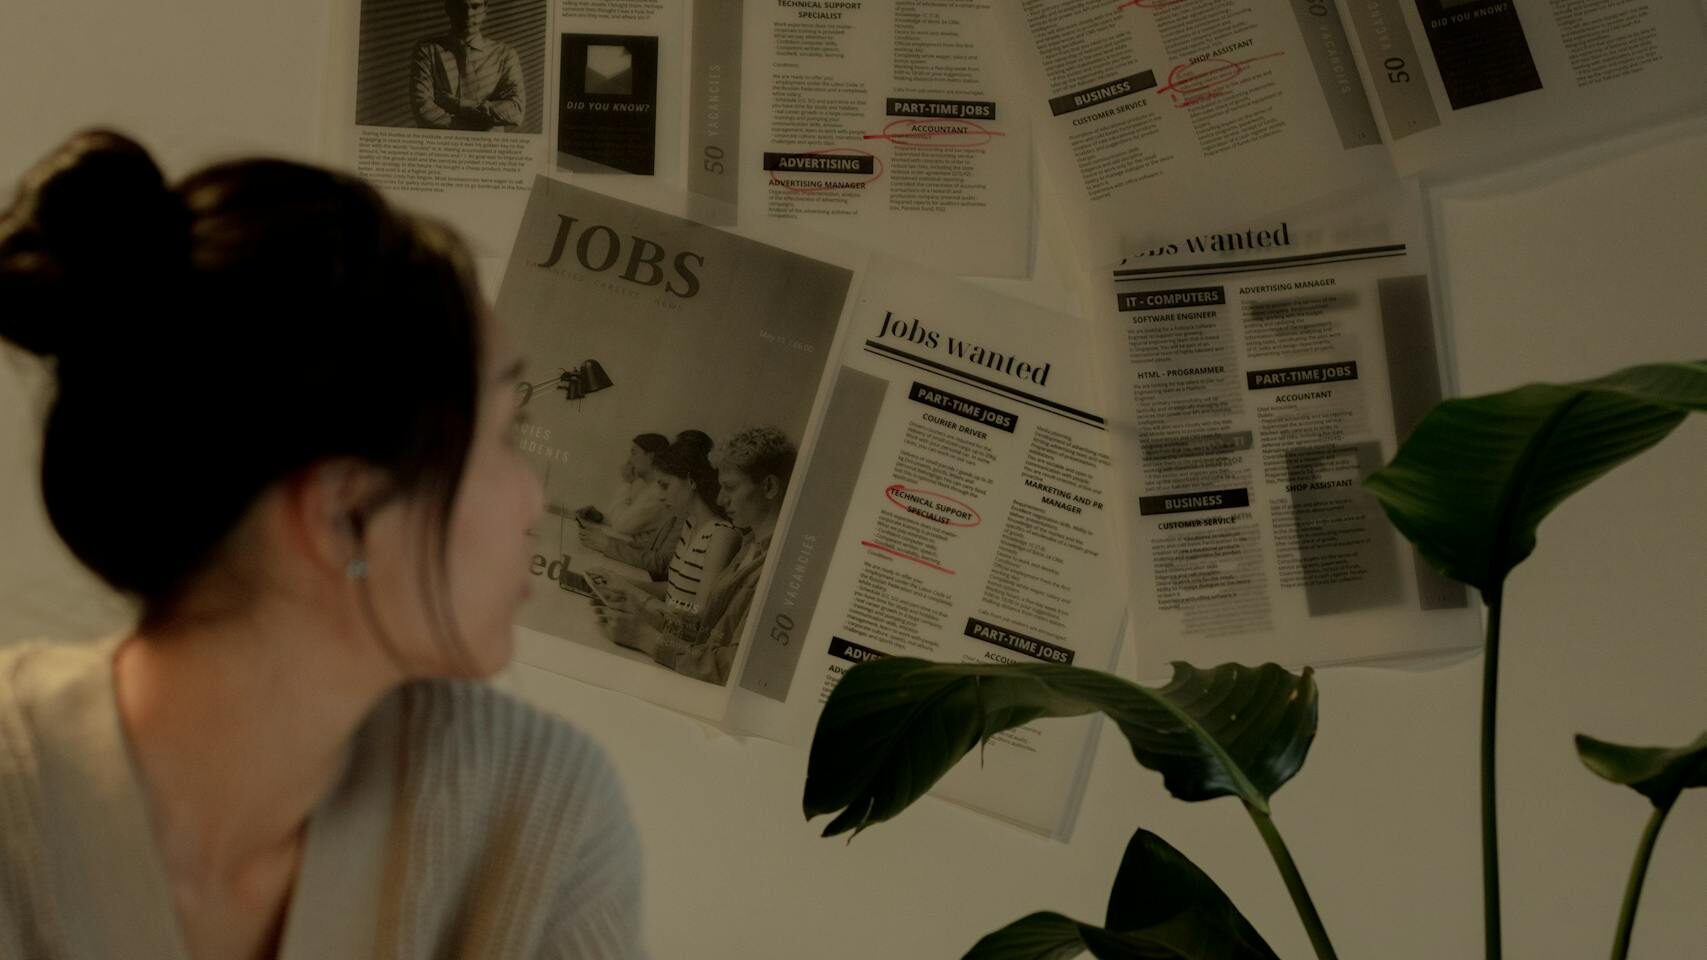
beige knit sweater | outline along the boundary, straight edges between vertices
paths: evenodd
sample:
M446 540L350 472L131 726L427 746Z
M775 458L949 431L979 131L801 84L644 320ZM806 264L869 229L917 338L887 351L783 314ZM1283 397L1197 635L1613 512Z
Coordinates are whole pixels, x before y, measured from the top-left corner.
M312 816L279 956L283 960L343 958L640 958L640 873L637 841L614 770L597 745L571 727L479 683L423 680L397 689L377 706L356 735L341 779ZM0 957L33 960L187 960L142 791L120 726L112 682L114 640L79 646L33 643L0 649Z

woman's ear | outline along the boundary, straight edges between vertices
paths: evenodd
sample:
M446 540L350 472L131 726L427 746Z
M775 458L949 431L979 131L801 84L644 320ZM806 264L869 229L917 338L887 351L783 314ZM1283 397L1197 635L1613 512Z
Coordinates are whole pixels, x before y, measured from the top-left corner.
M775 474L769 474L764 477L760 484L765 500L779 500L784 492L784 488L780 479Z
M384 487L380 471L353 459L342 458L317 462L284 481L286 528L293 541L302 548L311 562L319 569L342 574L353 560L361 556L366 521Z

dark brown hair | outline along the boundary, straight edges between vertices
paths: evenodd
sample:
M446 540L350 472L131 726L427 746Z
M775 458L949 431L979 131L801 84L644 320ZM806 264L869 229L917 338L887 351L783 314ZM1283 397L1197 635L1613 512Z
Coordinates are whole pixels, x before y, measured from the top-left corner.
M419 494L436 507L434 548L422 568L424 595L440 598L446 527L474 432L481 360L480 311L468 253L449 229L400 213L356 178L297 163L259 158L210 166L172 187L144 148L122 135L100 130L78 133L28 173L0 222L0 337L47 360L57 376L42 438L41 487L50 520L73 553L111 586L142 601L144 624L164 619L264 489L321 460L348 457L380 468L392 478L391 494Z
M669 444L668 438L661 434L655 433L642 433L632 438L632 444L649 455L655 455L665 449Z
M703 446L695 436L679 435L677 440L652 457L655 472L689 481L698 496L715 516L727 519L718 502L721 487L717 472L708 459L709 443ZM690 430L687 434L698 433Z

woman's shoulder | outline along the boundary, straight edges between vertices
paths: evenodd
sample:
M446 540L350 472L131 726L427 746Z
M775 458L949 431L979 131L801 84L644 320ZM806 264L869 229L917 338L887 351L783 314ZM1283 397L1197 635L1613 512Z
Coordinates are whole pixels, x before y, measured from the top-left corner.
M730 521L719 517L715 517L703 525L701 536L705 539L717 544L732 543L738 543L741 538L740 530L733 525Z
M439 731L456 725L495 736L543 736L566 741L592 741L569 721L540 709L517 698L487 681L455 678L427 678L407 682L394 693L395 707L414 722Z
M598 833L632 834L625 796L614 762L598 742L565 719L539 709L485 683L466 680L433 679L414 681L397 690L381 709L381 722L393 727L404 796L421 817L529 833L532 845L575 847Z
M44 679L62 675L77 664L79 651L77 647L34 639L10 642L0 647L0 784L32 772L34 766L30 732L25 719L32 703L40 694ZM9 807L0 815L10 814Z
M76 642L37 637L17 640L0 644L0 687L27 682L32 684L69 675L77 675L98 667L110 657L110 638Z
M615 769L601 744L567 720L530 705L485 682L454 679L429 679L410 682L395 692L389 702L413 760L441 765L463 777L489 777L495 785L514 778L563 777L580 789L616 783Z
M48 861L50 818L66 796L46 778L55 753L71 745L84 752L79 759L93 767L92 758L114 754L87 753L98 740L88 738L89 728L99 724L102 696L109 696L110 644L106 642L72 642L32 639L0 644L0 890L10 891L11 897L0 896L0 956L42 955L18 946L31 930L38 935L55 936L34 926L44 917L31 906L51 898L53 864Z
M502 927L547 927L588 946L587 956L630 956L638 942L640 863L638 839L614 765L599 744L572 724L481 682L439 679L411 682L393 693L370 722L394 731L379 738L396 749L398 805L393 814L410 861L405 873L426 884L468 884L454 897L492 914L492 923ZM440 890L426 898L434 901L452 896Z
M15 641L0 645L0 718L19 718L30 712L37 706L98 681L103 673L110 670L112 647L116 637L74 642L41 638Z

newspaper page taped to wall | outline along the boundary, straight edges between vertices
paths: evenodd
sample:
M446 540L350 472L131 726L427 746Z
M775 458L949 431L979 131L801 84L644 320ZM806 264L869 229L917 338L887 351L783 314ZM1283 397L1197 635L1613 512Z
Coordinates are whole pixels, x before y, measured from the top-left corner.
M1707 104L1707 29L1700 4L1644 0L1288 0L1258 4L1210 0L1016 0L1000 7L1043 160L1043 190L1061 197L1084 266L1104 267L1132 251L1162 244L1206 222L1244 228L1272 213L1357 184L1423 171L1457 171L1531 156Z
M851 270L542 177L536 183L497 302L497 314L529 365L517 394L525 418L516 441L543 478L547 514L532 528L534 589L518 615L520 661L627 692L715 721L724 716L730 667L744 623L737 597L755 585L767 554L732 517L718 465L731 447L761 437L769 449L799 451L855 276ZM715 628L728 650L701 663L661 654L660 645L704 645ZM626 634L611 631L616 612L646 614L646 622L623 621ZM786 469L772 493L777 510L789 487Z
M352 169L409 205L448 220L472 240L480 255L506 257L533 177L541 173L633 201L665 189L693 193L700 222L750 228L765 223L797 224L951 273L1021 278L1030 271L1032 207L1030 122L1014 101L991 0L337 0L326 97L326 151L331 162Z
M1171 659L1199 663L1276 661L1289 666L1406 659L1476 646L1480 619L1464 587L1433 572L1395 530L1360 481L1392 457L1401 439L1443 395L1443 358L1433 306L1420 194L1413 180L1279 215L1262 228L1198 232L1126 261L1102 279L1095 325L1104 407L1108 411L1141 676L1165 677Z
M1106 505L1117 493L1095 395L1091 352L1080 320L880 260L864 276L848 326L839 372L764 601L732 707L731 726L788 742L806 744L824 700L846 669L893 654L964 663L1053 663L1112 670L1126 609L1121 555ZM1024 725L991 740L980 764L961 764L938 785L937 794L1055 837L1069 833L1089 761L1097 720L1083 718Z

